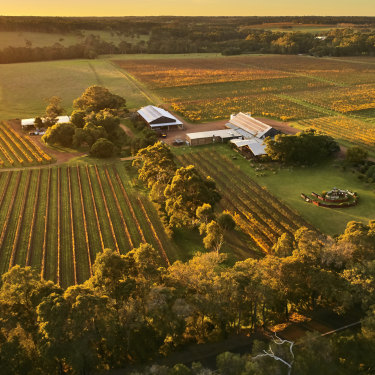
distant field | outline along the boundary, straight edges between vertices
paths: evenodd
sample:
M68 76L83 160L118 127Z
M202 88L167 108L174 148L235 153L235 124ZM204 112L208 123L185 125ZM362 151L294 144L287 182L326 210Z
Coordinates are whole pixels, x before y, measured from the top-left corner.
M258 209L267 210L272 207L269 200L267 204L261 204L257 194L252 192L253 187L252 179L258 185L265 188L274 196L278 198L301 215L300 224L305 220L324 233L331 235L342 233L346 226L347 222L353 220L365 223L375 219L375 194L374 185L365 183L359 180L349 171L341 171L333 162L322 166L309 168L284 168L280 170L271 165L272 170L256 171L247 160L241 157L227 146L217 145L213 146L203 146L176 151L187 155L183 156L201 168L209 167L213 177L219 179L218 183L225 200L226 196L233 200L232 210L239 212L236 205L238 199L250 202L254 198L259 205ZM334 187L351 190L357 192L360 198L358 206L344 209L331 209L314 206L303 201L300 197L301 192L308 195L313 191L318 193L329 190ZM257 210L249 207L248 211L255 220L258 214ZM279 208L275 214L280 216L284 211ZM282 217L277 220L283 225ZM221 179L226 183L221 187ZM246 176L239 180L238 175ZM247 181L241 190L241 184ZM231 157L237 155L237 160ZM265 211L262 217L267 217ZM267 220L267 224L273 221Z
M317 58L305 56L255 55L244 55L222 58L167 58L137 60L128 58L114 61L125 71L133 77L148 90L158 96L174 110L190 121L199 122L228 118L230 114L239 111L250 112L254 115L279 119L283 121L296 122L298 128L312 127L324 131L347 144L353 143L363 145L374 155L375 140L372 133L375 127L375 66L373 58Z
M126 98L129 108L141 106L149 102L134 84L126 78L121 70L105 59L99 60L71 60L47 62L19 63L0 66L0 120L32 117L43 114L46 104L45 99L55 95L60 96L63 100L63 105L67 112L71 112L73 99L81 95L86 88L92 85L97 84L105 86L113 92Z
M68 33L64 34L60 33L26 32L27 31L0 31L0 50L9 46L16 47L24 47L28 46L33 47L42 47L51 46L58 43L66 47L72 45L82 43L87 36L91 35L100 36L101 39L107 42L112 42L116 45L122 41L126 41L132 43L136 43L142 40L147 40L149 36L136 36L132 37L107 31L83 30L82 34L78 33Z

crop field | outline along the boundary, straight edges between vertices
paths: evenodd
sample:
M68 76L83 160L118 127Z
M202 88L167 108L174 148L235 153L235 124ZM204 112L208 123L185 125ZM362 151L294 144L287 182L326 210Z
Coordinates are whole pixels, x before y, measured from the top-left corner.
M115 60L117 64L164 101L172 109L191 122L204 122L228 118L230 114L241 111L250 112L256 116L268 117L296 123L297 128L313 127L326 132L346 144L359 144L370 148L375 145L372 134L375 124L375 64L372 58L341 59L337 58L317 58L304 56L244 55L224 58L180 58L136 60Z
M42 164L51 163L54 159L46 153L29 137L25 135L22 135L15 131L10 125L5 122L0 122L0 168L18 167Z
M106 248L111 248L122 254L144 242L152 244L159 252L167 264L177 259L174 245L168 238L153 206L146 196L135 189L123 164L102 167L87 166L44 168L0 173L0 272L3 273L16 264L33 266L39 270L43 278L50 279L64 286L82 282L90 276L96 254Z
M219 192L222 196L221 207L228 211L234 216L236 223L245 233L249 235L259 248L265 252L269 252L272 247L276 242L279 236L285 232L292 235L299 227L303 226L312 227L308 223L274 196L267 191L250 178L238 168L234 166L230 159L216 151L207 149L201 152L197 151L180 154L177 159L184 165L194 164L202 174L211 176L217 184Z
M113 92L126 98L128 107L132 108L144 105L149 102L139 90L125 77L123 72L107 60L102 59L96 60L72 60L45 62L22 63L2 65L0 71L0 120L35 117L44 113L46 105L46 98L53 96L60 96L65 110L69 113L72 109L72 103L75 98L79 97L86 88L96 84L105 86Z

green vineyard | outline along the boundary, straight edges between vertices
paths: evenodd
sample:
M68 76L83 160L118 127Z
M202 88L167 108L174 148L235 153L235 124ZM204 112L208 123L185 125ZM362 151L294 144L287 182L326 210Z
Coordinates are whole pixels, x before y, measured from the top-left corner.
M247 234L248 234L259 248L266 252L270 251L280 235L286 232L292 235L299 227L303 226L312 227L308 223L303 220L299 215L286 206L279 200L257 184L232 163L228 158L212 151L196 152L189 153L179 156L179 161L184 165L192 164L196 166L200 172L207 176L211 176L215 181L222 196L221 204L222 208L232 213L238 226Z
M32 266L40 270L41 277L52 280L65 287L85 281L92 274L92 265L98 252L106 248L111 248L123 254L145 242L152 244L168 264L176 259L174 244L169 240L154 208L147 196L133 186L126 168L123 164L102 167L92 166L60 167L4 172L0 172L0 272L3 273L16 264Z

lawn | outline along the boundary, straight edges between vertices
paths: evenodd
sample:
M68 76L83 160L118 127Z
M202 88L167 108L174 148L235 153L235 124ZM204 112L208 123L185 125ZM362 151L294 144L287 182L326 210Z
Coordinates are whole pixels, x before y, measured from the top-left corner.
M339 234L345 229L347 222L353 220L365 223L375 219L375 186L362 182L350 171L342 171L337 162L333 161L321 166L305 168L285 168L279 169L273 164L269 164L275 171L266 170L261 172L255 171L250 162L243 158L227 146L217 145L213 146L201 146L194 149L179 149L177 153L192 152L198 152L207 148L207 151L214 151L227 157L228 170L232 170L231 164L238 166L260 185L265 187L273 194L290 207L298 211L303 218L324 233L331 235ZM301 192L308 195L312 192L320 193L324 190L329 190L334 187L351 190L357 192L360 200L358 206L344 209L331 209L319 207L304 202L300 197Z
M48 62L16 63L16 64L2 65L0 72L0 119L5 120L15 118L25 118L43 114L46 104L45 99L55 95L60 96L63 100L63 106L69 114L72 108L72 101L81 94L88 87L96 84L105 86L113 92L126 98L128 108L137 108L148 103L148 101L134 84L126 79L122 71L105 59L97 60L68 60Z

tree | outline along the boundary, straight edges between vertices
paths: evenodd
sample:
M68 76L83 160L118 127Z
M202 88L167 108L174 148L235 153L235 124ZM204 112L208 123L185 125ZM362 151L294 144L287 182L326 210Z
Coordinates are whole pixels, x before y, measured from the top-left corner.
M212 221L206 225L205 232L206 230L206 235L203 239L203 243L206 249L210 249L215 251L218 253L220 250L224 242L223 230L221 226L215 221L214 220Z
M52 126L48 128L45 134L43 135L42 140L50 144L59 144L66 147L71 147L73 142L73 136L75 132L75 126L69 123L61 123Z
M85 111L87 113L94 112L98 112L105 109L111 109L115 111L119 111L120 109L125 108L126 103L125 99L117 95L113 94L107 89L100 86L95 85L86 89L84 93L78 98L74 100L73 104L74 108Z
M357 146L353 146L353 147L348 148L346 154L346 160L351 163L355 163L357 164L362 162L366 160L368 156L368 152L365 150Z
M215 184L212 179L208 177L204 179L199 175L194 166L190 165L190 166L179 168L166 188L164 194L166 198L166 204L165 209L170 218L170 224L177 228L184 226L191 227L195 225L197 208L205 203L209 203L212 207L221 198L215 188Z
M276 244L273 245L272 250L275 255L281 257L291 256L294 249L293 242L293 238L287 233L283 233L278 239Z
M77 109L73 111L70 117L71 123L75 125L78 128L83 128L85 124L85 116L87 115L86 111Z
M340 150L336 141L331 137L323 134L312 129L308 129L295 135L288 135L282 134L276 135L274 139L268 137L265 141L266 145L266 151L271 159L293 164L312 164L322 162Z
M232 231L235 229L236 225L235 221L234 221L233 217L229 212L225 211L225 212L220 213L217 218L217 222L220 227L225 231Z
M115 147L113 143L107 139L105 138L99 138L92 146L90 150L90 155L95 157L102 158L108 158L113 156L115 152Z
M59 96L53 96L47 100L47 105L44 118L44 124L48 126L51 126L55 124L57 120L57 117L62 115L64 111L64 110L61 104L62 100Z

